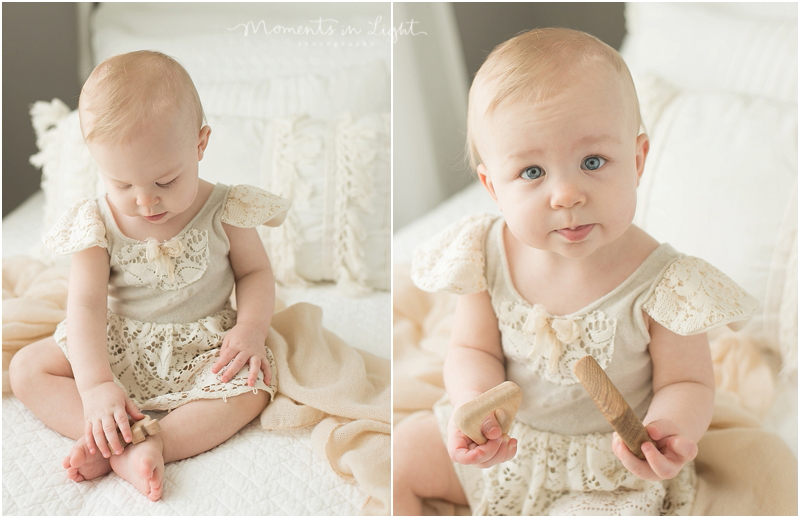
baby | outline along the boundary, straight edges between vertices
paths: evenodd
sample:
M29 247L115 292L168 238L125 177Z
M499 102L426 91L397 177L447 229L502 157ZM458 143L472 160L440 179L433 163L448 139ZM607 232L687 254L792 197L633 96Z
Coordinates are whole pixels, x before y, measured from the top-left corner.
M79 103L80 125L89 150L98 165L107 194L75 204L45 237L45 243L57 253L72 255L66 320L59 325L54 336L23 348L10 363L10 380L14 393L33 413L54 430L77 441L62 465L75 482L97 478L112 470L154 501L162 496L165 463L191 457L221 444L263 411L276 389L274 360L265 344L274 308L274 281L267 255L254 226L281 224L289 202L256 187L213 185L198 177L198 166L211 137L197 91L187 72L173 59L158 52L142 51L114 56L99 65L84 84ZM133 440L128 418L143 419L142 410L171 411L160 421L161 432L136 445L120 442L117 430L127 443ZM237 310L228 301L235 284Z
M473 215L455 223L416 251L411 277L421 289L459 294L443 373L448 396L436 404L434 413L407 420L396 427L394 447L394 514L421 514L421 498L433 497L471 506L473 514L512 515L567 514L689 514L694 496L696 446L711 421L714 397L714 378L706 330L749 318L757 303L726 276L702 260L680 254L632 224L636 206L636 192L649 149L630 72L617 52L591 35L566 29L541 29L521 34L495 48L477 74L469 94L468 139L471 161L483 186L498 206L503 216ZM656 444L643 444L644 461L636 458L616 435L572 372L573 364L586 354L594 357L624 395ZM503 435L493 413L482 423L482 433L489 441L479 447L456 427L451 417L453 410L508 378L523 389L523 402L508 435Z

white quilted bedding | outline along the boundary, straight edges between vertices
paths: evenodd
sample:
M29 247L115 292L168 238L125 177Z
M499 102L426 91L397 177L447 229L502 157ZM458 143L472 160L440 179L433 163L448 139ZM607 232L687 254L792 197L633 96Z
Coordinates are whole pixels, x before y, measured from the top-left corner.
M264 432L256 420L217 448L192 458L167 465L165 472L166 485L163 498L154 504L113 473L93 481L74 483L68 479L60 463L71 447L72 441L47 428L11 394L3 394L2 511L4 515L358 515L367 497L364 492L340 478L312 448L310 428L281 432ZM390 300L388 292L377 292L362 298L345 298L331 285L304 290L279 290L279 296L288 304L307 300L323 307L323 324L352 345L387 358L390 350L389 326ZM3 256L30 253L30 235L40 235L42 198L38 193L3 220Z
M151 502L130 485L113 473L95 480L79 483L68 480L60 464L74 442L49 429L13 396L3 395L3 515L352 515L357 514L366 497L360 489L343 481L311 449L310 428L293 431L265 433L255 421L217 448L193 458L168 464L165 471L165 492L160 502Z

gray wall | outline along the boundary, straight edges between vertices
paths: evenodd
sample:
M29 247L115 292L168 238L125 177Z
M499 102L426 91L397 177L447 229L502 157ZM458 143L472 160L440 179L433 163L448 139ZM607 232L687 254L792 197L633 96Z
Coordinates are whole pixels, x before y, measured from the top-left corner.
M34 133L28 112L31 104L38 100L49 100L58 97L72 108L76 108L81 85L78 76L78 43L77 12L76 3L13 3L3 2L2 7L2 70L3 74L2 115L3 134L2 145L2 215L6 215L39 188L40 171L28 162L28 158L37 152Z
M453 5L470 82L488 54L497 45L522 31L543 27L564 27L588 32L618 50L625 34L624 3L599 2L595 3L537 2L478 2L474 3L457 2Z

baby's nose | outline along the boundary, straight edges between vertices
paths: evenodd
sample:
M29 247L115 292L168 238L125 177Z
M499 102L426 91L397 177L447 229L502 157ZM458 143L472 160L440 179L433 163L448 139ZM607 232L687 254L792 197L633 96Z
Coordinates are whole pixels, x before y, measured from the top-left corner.
M563 180L557 182L553 187L551 194L551 205L553 209L564 208L570 208L585 202L585 196L583 190L576 180Z
M138 206L150 206L158 204L158 198L150 193L148 192L142 192L137 195L136 202Z

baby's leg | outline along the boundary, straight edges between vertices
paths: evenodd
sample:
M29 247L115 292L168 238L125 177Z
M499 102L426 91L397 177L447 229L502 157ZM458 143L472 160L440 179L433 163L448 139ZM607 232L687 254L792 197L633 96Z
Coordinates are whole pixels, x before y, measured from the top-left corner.
M436 418L432 412L405 420L396 427L393 433L393 515L422 515L422 498L440 498L459 505L467 505L467 501L441 436Z
M73 375L71 367L65 356L52 337L50 337L26 346L15 354L9 367L9 380L14 394L42 421L48 426L63 435L76 440L69 454L62 463L70 478L78 482L91 479L105 474L112 470L109 461L98 451L91 455L83 442L84 422L82 402Z
M162 430L156 435L148 436L144 442L126 447L122 455L111 457L111 468L120 476L128 481L154 502L162 496L163 488L164 464L194 456L221 444L259 415L268 402L269 396L266 392L260 391L256 394L249 392L230 398L225 403L222 399L201 400L190 402L172 411L159 421Z

